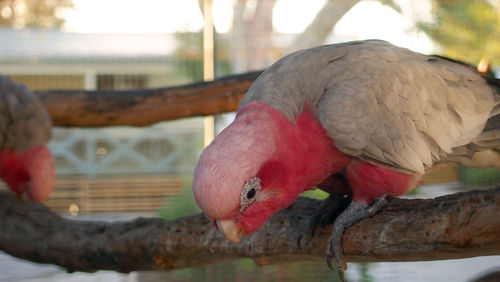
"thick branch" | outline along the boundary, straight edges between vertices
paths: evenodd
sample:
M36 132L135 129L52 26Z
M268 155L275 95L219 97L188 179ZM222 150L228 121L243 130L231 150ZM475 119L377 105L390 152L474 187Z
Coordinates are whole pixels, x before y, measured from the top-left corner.
M29 202L20 203L7 194L0 194L0 249L17 257L37 262L57 264L71 271L93 271L104 269L120 271L171 269L209 264L224 260L247 257L253 258L260 265L300 261L324 261L331 227L326 230L320 229L302 250L297 247L296 240L306 221L318 205L316 200L301 198L295 204L272 217L261 229L238 244L228 243L203 215L199 214L166 222L160 219L139 218L133 221L109 223L69 220L56 215L40 204ZM460 193L429 200L413 200L395 199L380 213L355 225L347 230L343 238L345 258L349 261L401 261L445 259L500 254L500 188L489 190Z
M192 116L200 116L232 111L236 110L240 100L261 71L257 71L218 79L210 82L196 83L178 87L127 91L108 91L53 90L38 92L39 96L50 115L54 124L58 126L91 127L118 125L145 126L161 121L177 119Z

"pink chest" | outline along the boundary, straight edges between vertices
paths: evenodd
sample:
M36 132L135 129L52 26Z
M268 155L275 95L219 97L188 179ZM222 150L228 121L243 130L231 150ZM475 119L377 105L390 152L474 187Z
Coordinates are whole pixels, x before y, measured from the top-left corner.
M408 174L396 171L389 168L356 159L353 159L345 169L345 173L353 194L353 200L360 202L370 202L383 195L388 193L397 196L405 194L409 192L417 186L422 176L423 175L417 173L413 174Z
M29 175L24 165L16 158L16 154L12 151L4 151L0 153L0 176L10 187L14 192L18 193L22 193L24 188L22 184L29 180Z

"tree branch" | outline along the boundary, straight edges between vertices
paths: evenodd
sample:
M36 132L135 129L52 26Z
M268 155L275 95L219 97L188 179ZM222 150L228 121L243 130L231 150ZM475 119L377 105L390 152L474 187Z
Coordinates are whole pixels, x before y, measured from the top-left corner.
M323 44L325 40L339 20L355 5L361 1L359 0L328 0L322 8L316 15L313 21L308 26L304 32L300 33L290 46L292 51L308 48Z
M261 229L238 244L230 243L215 229L210 221L200 214L168 221L155 218L139 218L131 221L110 223L70 220L53 213L41 204L30 202L19 202L7 193L0 195L0 249L14 256L36 262L57 264L71 271L83 271L90 272L103 269L124 272L143 270L173 269L210 264L223 260L247 257L253 258L259 265L276 264L299 261L324 261L331 228L319 228L312 240L307 240L302 251L298 248L296 239L310 216L319 205L317 200L301 198L290 207L276 214ZM500 254L500 187L495 189L454 194L430 200L415 199L411 200L395 199L380 213L353 226L346 231L343 238L344 254L347 261L359 262L374 261L403 261L447 259Z
M235 111L240 100L253 82L262 71L257 71L238 75L230 76L209 82L196 83L177 87L127 91L100 90L94 91L66 90L55 90L41 91L37 93L50 115L54 125L60 126L89 127L120 125L146 126L160 121L178 119L193 116L200 116Z

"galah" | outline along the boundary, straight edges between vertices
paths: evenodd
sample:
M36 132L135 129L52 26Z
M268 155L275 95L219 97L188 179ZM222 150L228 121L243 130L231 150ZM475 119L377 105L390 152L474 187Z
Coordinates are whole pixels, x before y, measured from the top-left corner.
M293 53L279 60L262 73L250 88L240 103L235 120L204 150L195 169L193 188L196 201L207 217L214 220L222 233L232 242L239 242L241 237L258 230L270 216L293 203L303 191L318 187L332 193L341 192L352 196L350 204L335 220L327 260L330 267L330 259L335 255L341 274L345 267L341 257L340 240L345 228L375 213L387 203L386 198L405 194L415 188L428 168L437 163L454 161L470 166L495 166L499 165L500 132L496 115L499 111L497 87L470 66L438 56L428 56L395 46L383 41L369 40L322 46Z
M24 196L33 201L43 201L48 198L53 188L55 177L55 160L46 145L51 135L51 121L44 107L32 91L23 85L17 84L7 77L0 75L0 177L15 194L20 198Z

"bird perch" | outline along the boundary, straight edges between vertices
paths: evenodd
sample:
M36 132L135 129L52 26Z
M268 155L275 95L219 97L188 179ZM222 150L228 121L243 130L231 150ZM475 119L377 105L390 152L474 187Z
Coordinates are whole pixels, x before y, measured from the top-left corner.
M203 215L199 214L168 221L156 218L139 218L131 221L110 223L72 220L57 215L41 204L30 202L20 202L4 192L0 198L0 249L14 256L36 262L60 265L70 271L83 271L112 270L123 272L146 270L174 269L211 264L219 261L241 258L251 258L259 265L279 264L300 261L325 261L331 226L326 229L318 228L314 237L306 241L301 250L297 245L297 239L308 218L319 205L317 200L301 198L290 207L276 214L261 229L238 244L228 242ZM448 259L500 254L500 187L495 189L460 193L427 200L417 199L395 199L378 214L362 221L348 229L343 236L344 259L354 262L381 261L408 261Z
M253 82L262 71L256 71L243 74L225 77L214 81L197 83L176 87L153 89L142 89L125 91L111 90L84 91L78 90L52 90L36 92L46 108L55 126L89 127L127 125L134 126L145 126L162 121L177 119L193 116L200 116L235 111L240 100Z

